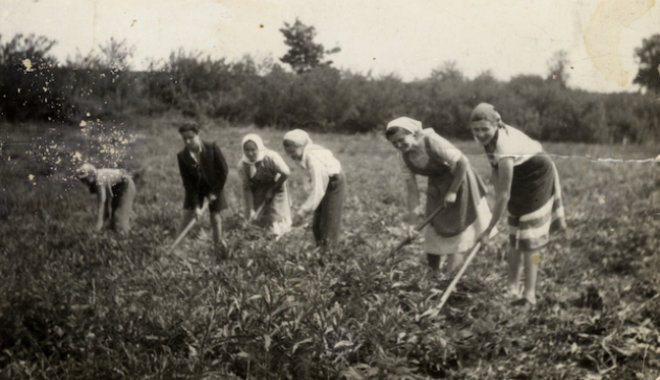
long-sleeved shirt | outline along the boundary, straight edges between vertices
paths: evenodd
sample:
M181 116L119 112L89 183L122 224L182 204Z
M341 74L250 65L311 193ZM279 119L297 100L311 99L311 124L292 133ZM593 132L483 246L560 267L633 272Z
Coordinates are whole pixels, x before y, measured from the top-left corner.
M180 172L185 191L184 209L193 209L199 206L202 201L201 197L212 193L219 199L221 198L223 189L227 178L228 170L225 159L219 147L215 143L203 142L201 151L196 158L186 149L179 152L177 156Z
M341 173L341 164L334 156L331 151L315 144L306 145L303 151L302 157L299 163L302 168L306 169L310 177L311 187L307 198L300 208L301 211L313 211L319 206L325 194L331 176Z

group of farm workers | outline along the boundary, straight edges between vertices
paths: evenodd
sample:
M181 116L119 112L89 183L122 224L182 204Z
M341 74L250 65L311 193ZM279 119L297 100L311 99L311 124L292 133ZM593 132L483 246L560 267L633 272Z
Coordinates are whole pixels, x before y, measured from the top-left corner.
M411 216L435 215L424 231L424 248L429 266L437 271L446 259L448 270L454 271L463 263L465 253L478 243L485 244L496 234L498 221L507 213L509 238L507 293L518 305L535 305L538 268L552 232L566 228L559 177L554 163L539 143L518 129L504 123L498 111L491 104L481 103L472 110L469 119L469 127L476 141L482 145L491 167L496 200L491 211L487 201L485 185L464 154L450 142L430 128L423 128L421 122L408 117L400 117L388 122L384 136L400 152L401 170L405 179L408 210ZM285 235L291 228L293 219L303 220L312 213L312 230L316 245L325 251L334 247L339 240L343 205L346 194L346 180L341 164L331 151L314 143L305 131L296 129L285 133L282 140L285 153L304 169L311 184L305 201L292 214L287 186L290 170L280 154L266 147L258 134L249 134L243 137L241 146L243 154L238 166L243 191L245 219L277 236ZM208 208L210 217L215 252L223 259L227 257L227 248L222 237L222 221L220 212L227 207L223 191L229 168L217 143L201 141L197 123L184 123L178 128L185 147L176 155L185 193L181 229ZM98 197L98 215L96 228L101 229L106 223L120 231L127 231L135 190L131 176L121 169L96 169L87 163L77 170L77 175ZM420 204L416 175L428 177L426 204L423 210ZM521 287L521 265L524 270L524 283Z

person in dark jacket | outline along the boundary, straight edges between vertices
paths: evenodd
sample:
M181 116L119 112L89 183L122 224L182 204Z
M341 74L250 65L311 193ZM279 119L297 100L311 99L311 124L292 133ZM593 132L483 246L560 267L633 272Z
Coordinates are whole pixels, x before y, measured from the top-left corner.
M227 258L227 247L222 237L222 221L220 212L227 208L223 190L227 178L228 170L225 158L216 143L203 141L200 138L198 125L194 123L183 123L178 130L186 147L176 155L185 193L183 222L180 228L184 229L193 218L199 218L203 211L203 205L206 199L208 203L215 253L222 259Z

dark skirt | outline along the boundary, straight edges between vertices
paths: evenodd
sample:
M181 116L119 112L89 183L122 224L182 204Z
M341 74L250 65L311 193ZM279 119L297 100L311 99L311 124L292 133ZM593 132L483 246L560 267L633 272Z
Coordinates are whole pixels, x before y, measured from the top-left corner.
M314 213L312 229L317 246L325 247L328 246L333 246L337 243L340 232L342 209L345 196L345 175L341 171L339 174L331 176L324 197Z
M478 174L468 165L464 178L456 193L456 201L445 208L434 217L431 224L437 234L443 237L450 237L459 235L477 219L478 207L480 200L486 195L486 188ZM443 174L429 176L428 180L426 210L425 214L428 216L443 205L445 197L453 180L453 176L448 169Z
M548 244L551 232L566 230L566 224L559 176L555 167L550 158L544 154L539 154L515 168L511 189L511 195L508 207L509 214L508 221L511 246L518 250L529 251L539 249Z
M544 152L536 155L520 165L514 167L510 193L510 199L508 203L508 210L511 215L519 216L527 214L536 210L545 205L552 196L554 192L554 170L552 161Z

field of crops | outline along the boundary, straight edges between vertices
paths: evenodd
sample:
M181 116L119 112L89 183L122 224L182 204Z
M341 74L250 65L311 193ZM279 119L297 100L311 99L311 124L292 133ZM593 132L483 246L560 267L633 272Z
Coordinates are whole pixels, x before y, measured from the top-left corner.
M220 263L212 256L208 219L172 255L167 252L180 218L184 193L174 155L183 147L172 121L164 118L110 126L89 120L82 128L38 125L1 125L0 135L0 378L88 379L93 378L286 378L407 379L444 377L468 379L656 379L660 374L660 164L643 160L659 154L651 148L570 144L543 144L554 157L562 178L569 232L554 239L539 273L538 304L528 312L512 306L503 295L506 271L503 233L475 258L439 317L427 318L422 314L437 303L452 278L427 272L419 241L401 251L402 260L386 260L389 249L405 236L403 183L398 171L396 152L381 135L312 134L313 140L334 150L348 176L349 194L345 207L343 237L339 250L324 258L314 247L310 229L299 228L277 241L263 237L259 230L241 228L239 181L233 169L226 188L231 205L224 218L232 258ZM93 198L81 184L70 179L71 168L80 158L107 165L115 163L141 173L132 232L123 238L111 232L93 233ZM256 129L211 122L201 136L218 142L232 167L239 161L241 136ZM473 142L456 142L487 181L490 173L480 148ZM290 187L296 206L303 200L301 169L294 168ZM258 130L268 146L281 152L281 130Z

